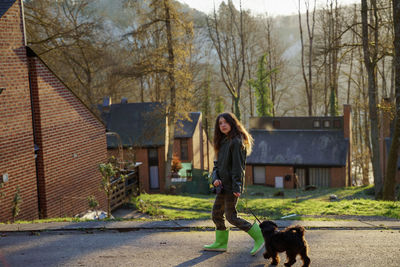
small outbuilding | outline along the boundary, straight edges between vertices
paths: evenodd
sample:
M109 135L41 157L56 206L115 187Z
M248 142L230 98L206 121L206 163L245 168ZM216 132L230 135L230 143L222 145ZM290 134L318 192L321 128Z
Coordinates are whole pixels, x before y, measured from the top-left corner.
M342 187L350 185L351 177L351 119L350 114L351 110L349 105L344 105L344 116L330 117L255 117L250 119L250 131L255 141L252 153L247 159L246 172L246 184L257 184L280 188L289 188L313 186L320 187Z

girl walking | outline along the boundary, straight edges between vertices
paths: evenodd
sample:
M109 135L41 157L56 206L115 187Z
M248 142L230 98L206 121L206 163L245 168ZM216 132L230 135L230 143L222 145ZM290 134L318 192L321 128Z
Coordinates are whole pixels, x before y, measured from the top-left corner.
M214 138L214 148L217 160L215 164L212 176L212 181L217 193L212 212L212 219L216 226L216 240L213 244L204 246L204 250L215 251L226 251L227 247L229 232L225 225L224 214L227 221L233 225L246 232L254 239L254 246L250 253L254 255L264 247L264 240L260 229L257 223L252 224L242 218L238 217L236 208L237 202L243 190L245 171L246 156L251 153L253 143L253 139L233 113L221 113L217 118L215 123Z

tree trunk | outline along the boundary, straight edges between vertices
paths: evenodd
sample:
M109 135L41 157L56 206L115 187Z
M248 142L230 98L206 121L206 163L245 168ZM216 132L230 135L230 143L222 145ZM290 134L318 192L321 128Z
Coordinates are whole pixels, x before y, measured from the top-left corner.
M240 97L233 97L234 105L234 113L238 120L240 121L241 119L241 113L239 105L240 103Z
M395 84L396 106L396 113L394 131L392 138L392 142L389 153L386 176L384 181L383 194L383 199L395 201L396 198L395 193L396 180L397 168L398 152L400 143L399 141L400 135L400 1L393 1L393 11L394 33L394 50Z
M362 0L361 3L362 29L362 40L364 55L364 60L367 71L368 79L369 112L371 125L370 126L371 133L372 155L372 162L374 178L375 190L375 198L379 200L382 196L382 174L380 164L379 137L377 106L377 99L376 76L375 77L376 69L376 56L377 48L372 55L373 57L371 60L371 55L369 45L368 22L368 11L367 0ZM375 15L375 19L374 40L376 46L378 41L377 30L377 19ZM376 9L376 0L372 0L372 6Z
M298 3L299 33L300 33L301 49L301 60L302 74L305 85L305 89L308 106L308 115L311 116L313 115L313 94L312 89L313 91L312 78L312 64L313 42L314 33L315 17L315 4L312 17L312 29L310 29L309 14L309 6L307 1L306 4L307 4L306 15L307 26L309 41L308 76L307 76L305 68L304 57L305 43L304 45L303 31L302 26L300 9L301 1L299 0Z
M175 73L174 75L175 67L175 58L173 44L171 22L170 9L170 5L169 0L164 0L165 17L166 33L167 37L168 57L168 80L170 92L170 100L169 107L167 111L167 117L166 142L165 147L166 151L165 168L165 188L166 192L169 192L171 184L171 166L173 150L174 135L176 115L176 92Z
M308 70L308 79L309 87L308 85L309 91L308 97L309 107L309 116L313 116L313 109L312 111L313 105L313 83L312 79L313 77L312 73L313 55L313 42L314 36L315 16L315 11L316 1L314 1L314 7L312 15L312 23L311 28L310 30L309 13L308 7L306 12L307 16L307 25L309 41Z

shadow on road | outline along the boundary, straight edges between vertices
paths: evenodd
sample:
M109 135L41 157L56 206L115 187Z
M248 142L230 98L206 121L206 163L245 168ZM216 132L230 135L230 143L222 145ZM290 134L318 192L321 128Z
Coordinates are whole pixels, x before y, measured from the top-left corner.
M201 251L202 254L201 255L193 259L187 261L175 266L176 267L182 267L193 266L197 264L207 260L220 254L222 252Z

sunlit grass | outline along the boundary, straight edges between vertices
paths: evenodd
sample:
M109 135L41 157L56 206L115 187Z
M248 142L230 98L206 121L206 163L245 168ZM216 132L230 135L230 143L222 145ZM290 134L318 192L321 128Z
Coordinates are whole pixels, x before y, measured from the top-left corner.
M288 219L295 220L312 220L313 216L317 216L319 220L334 220L334 216L348 215L349 216L382 216L392 218L400 219L400 201L374 201L373 190L372 186L340 188L331 188L319 189L312 191L308 191L292 189L279 189L262 186L248 186L246 191L239 200L237 207L240 216L251 221L255 219L249 210L253 211L260 220L267 219L279 219L284 216L296 214ZM146 213L150 216L148 220L199 219L210 219L212 207L216 195L176 195L153 194L142 194L140 197L132 200L133 207L135 206L134 202L139 200L143 203L141 212ZM66 222L77 222L82 221L78 218L70 217L64 217L62 218L54 218L29 221L15 221L20 224L29 223ZM329 197L333 194L337 195L338 201L330 201ZM282 191L284 195L278 197L274 196L277 191ZM135 220L144 220L142 218Z
M254 219L250 211L252 211L261 219L269 218L272 219L278 219L284 216L297 214L289 219L311 219L307 216L345 215L354 216L383 216L393 218L400 219L400 206L399 202L385 201L378 201L374 200L371 191L372 186L340 188L329 188L310 191L291 189L278 189L261 186L249 186L246 193L240 198L237 208L242 217ZM212 206L215 196L211 195L206 196L202 195L181 196L154 194L143 194L141 197L143 201L157 205L163 212L162 217L173 219L197 219L210 218ZM279 190L283 192L285 196L274 197L274 194ZM330 201L329 197L333 194L337 195L338 201ZM328 217L327 219L331 220L334 218ZM206 212L209 212L208 217Z

